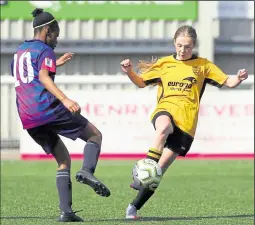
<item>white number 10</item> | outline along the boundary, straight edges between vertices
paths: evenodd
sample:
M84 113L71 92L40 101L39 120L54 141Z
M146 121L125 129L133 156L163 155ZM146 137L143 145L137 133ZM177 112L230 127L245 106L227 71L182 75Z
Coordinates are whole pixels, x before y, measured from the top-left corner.
M29 52L25 52L20 56L18 64L18 69L17 67L17 62L18 58L16 53L14 56L13 73L15 80L15 87L21 86L20 85L20 81L21 80L24 83L30 83L34 78L34 71L32 65L31 57L31 53ZM27 76L24 76L24 60L25 60L27 67ZM17 68L20 76L20 79L19 81L17 77Z

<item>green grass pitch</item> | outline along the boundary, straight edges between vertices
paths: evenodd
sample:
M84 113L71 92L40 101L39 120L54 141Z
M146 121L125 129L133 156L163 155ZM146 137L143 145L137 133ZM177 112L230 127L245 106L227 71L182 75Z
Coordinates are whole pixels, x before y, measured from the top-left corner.
M76 214L85 219L84 225L115 225L130 224L149 225L153 224L162 225L249 225L254 223L254 173L253 160L177 160L167 172L156 193L139 213L142 218L136 222L124 220L126 206L135 196L137 192L128 187L131 181L131 171L135 161L108 161L99 160L96 175L111 189L112 195L108 198L103 198L95 194L90 187L76 182L74 177L81 165L81 161L73 161L72 168L73 192L73 210L84 210ZM54 161L1 161L1 224L22 225L60 224L56 221L59 211L55 179L56 173L56 165Z

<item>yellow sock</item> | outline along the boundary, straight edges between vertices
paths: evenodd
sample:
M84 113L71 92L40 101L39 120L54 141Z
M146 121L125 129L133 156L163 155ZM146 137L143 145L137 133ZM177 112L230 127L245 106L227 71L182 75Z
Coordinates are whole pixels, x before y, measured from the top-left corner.
M162 152L154 148L150 148L146 156L146 158L152 159L153 160L157 162L158 162L162 154Z

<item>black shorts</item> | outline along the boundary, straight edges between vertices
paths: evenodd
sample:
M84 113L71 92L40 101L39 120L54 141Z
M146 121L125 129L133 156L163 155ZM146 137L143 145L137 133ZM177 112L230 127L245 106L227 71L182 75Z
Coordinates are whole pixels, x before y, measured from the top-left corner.
M164 115L168 116L171 120L174 130L172 134L169 135L166 141L165 146L165 147L170 149L181 156L185 157L185 156L190 149L191 146L194 139L193 137L183 131L178 127L175 124L173 118L171 114L165 111L161 111L157 113L156 113L152 120L153 125L156 130L155 125L156 120L159 116Z
M73 114L70 112L66 110L66 112L60 117L46 124L33 128L27 129L28 134L33 138L35 142L39 144L47 154L51 154L57 143L59 139L60 139L58 135L60 135L70 139L75 140L80 136L80 134L86 126L88 122L86 118L79 114Z

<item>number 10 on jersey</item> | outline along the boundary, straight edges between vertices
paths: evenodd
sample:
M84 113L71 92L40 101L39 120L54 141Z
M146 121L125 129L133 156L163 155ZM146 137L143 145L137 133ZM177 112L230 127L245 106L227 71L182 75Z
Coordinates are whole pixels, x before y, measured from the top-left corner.
M29 52L25 52L20 55L19 59L17 54L14 55L13 73L15 80L15 87L21 86L20 85L20 81L23 83L30 83L34 78L34 72L31 59L31 53Z

